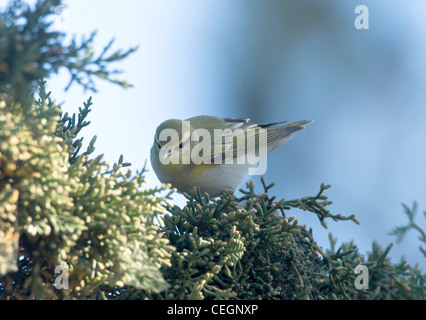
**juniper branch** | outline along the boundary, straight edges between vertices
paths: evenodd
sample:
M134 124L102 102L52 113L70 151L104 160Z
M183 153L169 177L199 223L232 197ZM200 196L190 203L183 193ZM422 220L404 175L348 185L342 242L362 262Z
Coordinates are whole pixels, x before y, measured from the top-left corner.
M397 241L399 244L410 230L416 230L419 234L418 239L422 242L426 244L426 234L424 230L415 222L415 218L417 211L418 206L416 201L414 201L411 208L406 205L407 204L402 204L405 213L408 219L408 224L395 227L389 234L397 237ZM419 245L419 249L426 258L426 249ZM424 211L424 216L426 219L426 211Z
M329 210L324 207L332 204L332 202L328 200L327 196L323 195L323 192L331 187L331 185L326 185L322 183L319 191L316 196L307 197L303 197L299 199L283 201L282 205L283 209L297 208L302 210L311 212L317 215L323 227L327 229L327 225L325 221L326 218L330 218L335 221L344 220L350 220L359 225L359 221L355 218L355 215L343 216L340 214L331 214Z

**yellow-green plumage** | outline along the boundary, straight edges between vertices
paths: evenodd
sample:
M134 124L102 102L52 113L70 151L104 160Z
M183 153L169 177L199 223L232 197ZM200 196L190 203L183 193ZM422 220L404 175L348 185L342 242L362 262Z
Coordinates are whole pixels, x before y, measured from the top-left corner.
M258 124L250 123L248 119L220 118L212 116L198 116L186 120L183 127L183 121L174 119L165 121L157 128L151 153L151 162L154 170L159 180L165 183L170 183L181 192L185 192L194 186L199 186L202 192L206 192L215 197L225 191L233 190L243 182L253 164L247 163L241 163L236 160L238 155L253 153L258 154L261 149L266 150L267 155L288 141L293 133L302 129L311 121L306 120L283 125L286 122L280 122L265 124ZM208 134L213 138L204 142L210 146L208 152L196 152L204 138L196 142L197 132ZM166 129L172 129L178 133L178 138L173 144L171 139L163 141L161 134ZM199 164L194 163L191 158L189 163L183 163L184 152L192 152L196 154ZM162 160L172 156L179 156L179 163L162 164ZM215 134L218 130L225 134L215 143ZM259 133L262 129L266 134L266 139L260 139ZM239 141L245 141L241 148Z

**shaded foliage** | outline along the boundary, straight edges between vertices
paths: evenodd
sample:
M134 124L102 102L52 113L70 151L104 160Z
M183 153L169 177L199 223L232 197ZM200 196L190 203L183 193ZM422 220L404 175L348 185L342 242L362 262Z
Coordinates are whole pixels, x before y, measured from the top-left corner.
M273 184L266 186L262 178L264 194L255 194L253 182L247 183L247 190L240 190L245 196L238 198L228 193L213 201L195 189L185 195L188 199L186 207L168 207L169 215L164 217L164 224L161 229L165 236L176 249L172 254L171 265L162 269L163 275L170 286L166 291L159 293L131 288L111 291L110 298L117 299L260 299L402 299L423 299L425 295L424 277L419 270L408 265L403 261L394 265L387 256L391 245L384 249L373 242L372 251L365 255L359 253L356 245L352 242L337 245L337 240L330 235L331 248L324 251L315 241L312 231L299 224L295 216L288 213L294 207L316 214L323 224L327 217L337 221L350 220L357 222L354 216L330 215L325 207L331 204L322 192L330 186L322 185L317 196L291 200L274 201L276 197L271 197L269 191ZM369 289L360 289L355 286L357 276L356 267L360 265L367 266L369 273Z

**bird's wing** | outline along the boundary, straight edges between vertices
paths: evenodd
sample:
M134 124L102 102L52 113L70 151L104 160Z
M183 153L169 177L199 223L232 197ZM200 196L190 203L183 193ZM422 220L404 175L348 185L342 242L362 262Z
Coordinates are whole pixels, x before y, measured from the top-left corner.
M276 126L287 122L277 122L257 125L249 122L250 118L227 118L221 119L218 118L214 119L210 119L209 125L212 126L212 120L215 120L213 127L216 129L221 129L221 136L217 136L212 132L210 153L201 158L204 161L211 161L211 163L233 163L239 156L254 155L262 157L271 152L288 141L291 135L295 132L303 129L305 125L309 124L311 121L307 120L296 122L282 126Z
M304 120L281 126L275 126L286 122L280 122L258 125L254 127L251 127L246 130L246 141L245 152L248 156L253 155L251 156L261 157L265 156L288 141L292 134L303 129L305 125L309 124L312 121ZM234 146L234 152L234 157L239 151L238 146Z

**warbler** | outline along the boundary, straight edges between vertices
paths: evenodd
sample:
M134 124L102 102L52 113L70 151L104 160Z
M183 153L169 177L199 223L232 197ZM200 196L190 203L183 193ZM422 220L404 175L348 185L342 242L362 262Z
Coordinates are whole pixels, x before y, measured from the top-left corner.
M226 191L234 191L245 179L249 174L255 172L267 155L287 142L294 132L300 130L313 121L307 120L282 125L288 121L263 124L250 123L248 118L220 118L213 116L198 116L184 120L170 119L160 124L156 130L150 158L153 169L160 181L164 183L169 183L181 193L186 192L194 186L199 187L202 192L208 193L211 198L217 197Z

